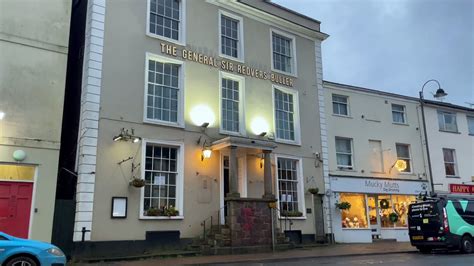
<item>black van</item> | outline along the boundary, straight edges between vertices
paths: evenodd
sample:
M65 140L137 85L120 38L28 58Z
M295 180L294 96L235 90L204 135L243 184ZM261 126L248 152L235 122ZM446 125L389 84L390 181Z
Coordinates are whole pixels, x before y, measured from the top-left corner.
M414 203L409 206L408 217L409 234L411 244L417 248L421 253L429 253L433 249L443 248L444 249L458 249L466 253L470 253L474 251L474 247L472 238L474 235L474 200L449 198L433 198L425 201Z

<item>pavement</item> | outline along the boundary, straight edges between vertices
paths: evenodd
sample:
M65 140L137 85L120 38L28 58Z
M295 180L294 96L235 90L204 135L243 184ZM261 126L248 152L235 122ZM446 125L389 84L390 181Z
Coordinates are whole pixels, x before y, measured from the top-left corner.
M418 251L408 242L377 242L379 243L361 244L340 244L312 247L306 247L284 251L275 252L235 255L196 256L194 257L168 258L157 258L128 261L104 262L100 262L93 264L73 264L76 265L128 265L132 266L165 265L196 265L219 264L244 263L249 264L253 263L276 262L284 260L287 261L307 259L356 256L367 255L395 254L404 253L413 253Z

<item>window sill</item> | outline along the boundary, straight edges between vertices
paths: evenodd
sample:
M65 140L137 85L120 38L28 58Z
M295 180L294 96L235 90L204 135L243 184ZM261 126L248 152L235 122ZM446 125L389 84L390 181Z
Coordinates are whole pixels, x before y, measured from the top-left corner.
M344 228L343 226L342 230L358 230L365 231L367 230L368 231L373 229L369 228Z
M339 171L350 172L358 172L358 171L354 169L350 169L342 167L339 167L335 170Z
M246 135L242 132L238 132L226 131L222 129L219 129L219 134L224 135L234 136L241 137L246 137Z
M229 60L235 61L240 63L244 64L245 62L243 58L236 58L225 54L219 53L219 57Z
M184 216L169 216L171 217L165 216L140 216L139 220L183 220L184 218Z
M370 173L375 174L386 174L386 172L372 171L370 171Z
M458 176L448 176L447 174L446 178L453 179L459 179L462 177Z
M471 136L474 136L474 133L470 133L467 135Z
M278 219L283 220L306 220L307 218L306 216L296 217L282 217L280 215Z
M272 66L271 68L272 72L273 72L284 75L289 76L296 78L298 77L297 74L298 73L292 73L283 71L276 69L273 68L273 64L272 62ZM272 61L273 63L273 60Z
M147 119L145 118L143 122L147 124L159 125L164 126L180 128L184 128L184 125L177 123L168 122L156 120Z
M415 176L417 175L411 172L405 172L407 173L403 172L399 172L400 175L411 176Z
M392 124L397 125L404 126L408 126L410 125L406 123L402 123L392 122Z
M384 227L386 228L381 228L381 230L408 230L408 227Z
M348 115L334 114L334 113L331 115L338 117L346 118L351 119L353 119L353 117Z
M300 141L295 141L280 139L275 138L275 142L279 143L292 145L297 146L301 146L301 145Z
M171 43L182 46L186 46L185 42L182 41L169 38L155 34L151 33L152 32L147 32L146 35L152 38L157 39Z
M456 134L462 134L458 131L452 131L444 130L440 129L439 132L449 133Z

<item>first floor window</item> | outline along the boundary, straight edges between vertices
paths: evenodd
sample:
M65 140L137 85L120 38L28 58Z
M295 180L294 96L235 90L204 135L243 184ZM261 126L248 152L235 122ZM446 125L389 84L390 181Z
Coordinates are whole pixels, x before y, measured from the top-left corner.
M275 108L276 136L278 139L294 141L295 139L295 119L294 98L292 93L285 93L284 91L277 89L274 90L275 98Z
M302 216L302 214L299 210L300 198L299 200L300 195L298 193L299 182L298 173L298 166L299 160L286 158L277 158L278 184L279 192L280 211L282 216Z
M405 144L396 144L397 160L402 160L406 162L406 168L403 170L400 172L411 173L411 160L409 148L409 145Z
M146 144L145 173L145 182L143 202L144 210L144 216L174 216L178 215L177 204L178 163L178 147L154 144Z
M180 65L177 64L161 62L153 59L148 59L148 76L147 85L146 118L152 120L165 122L178 123L178 110L180 89L179 80Z
M446 176L456 176L456 164L455 151L456 150L452 149L443 148L443 155L444 159L445 171Z
M468 126L468 131L470 135L474 135L474 117L470 116L467 116Z
M292 45L293 40L284 36L274 33L272 33L272 40L273 62L273 67L274 69L289 73L293 73L293 43Z
M344 210L341 212L342 224L342 228L368 228L365 195L361 194L341 193L338 204L339 203L347 202L351 205L349 209Z
M235 58L239 57L238 51L239 47L239 20L234 19L224 15L221 15L221 53Z
M353 139L336 137L336 151L337 167L340 168L351 169L353 168L352 149L352 140Z
M231 79L223 78L221 86L222 92L222 129L226 131L239 133L239 115L240 117L239 106L240 99L239 90L239 82Z

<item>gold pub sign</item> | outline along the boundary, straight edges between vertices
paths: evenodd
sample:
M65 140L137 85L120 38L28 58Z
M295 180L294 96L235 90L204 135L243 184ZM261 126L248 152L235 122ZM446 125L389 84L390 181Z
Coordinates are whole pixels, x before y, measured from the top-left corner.
M224 70L224 71L235 72L239 74L270 81L279 84L291 87L293 87L293 78L265 71L227 60L219 59L215 57L206 55L187 49L182 49L179 54L177 46L164 43L161 43L161 52L171 56L178 57L178 53L182 59L184 59Z

